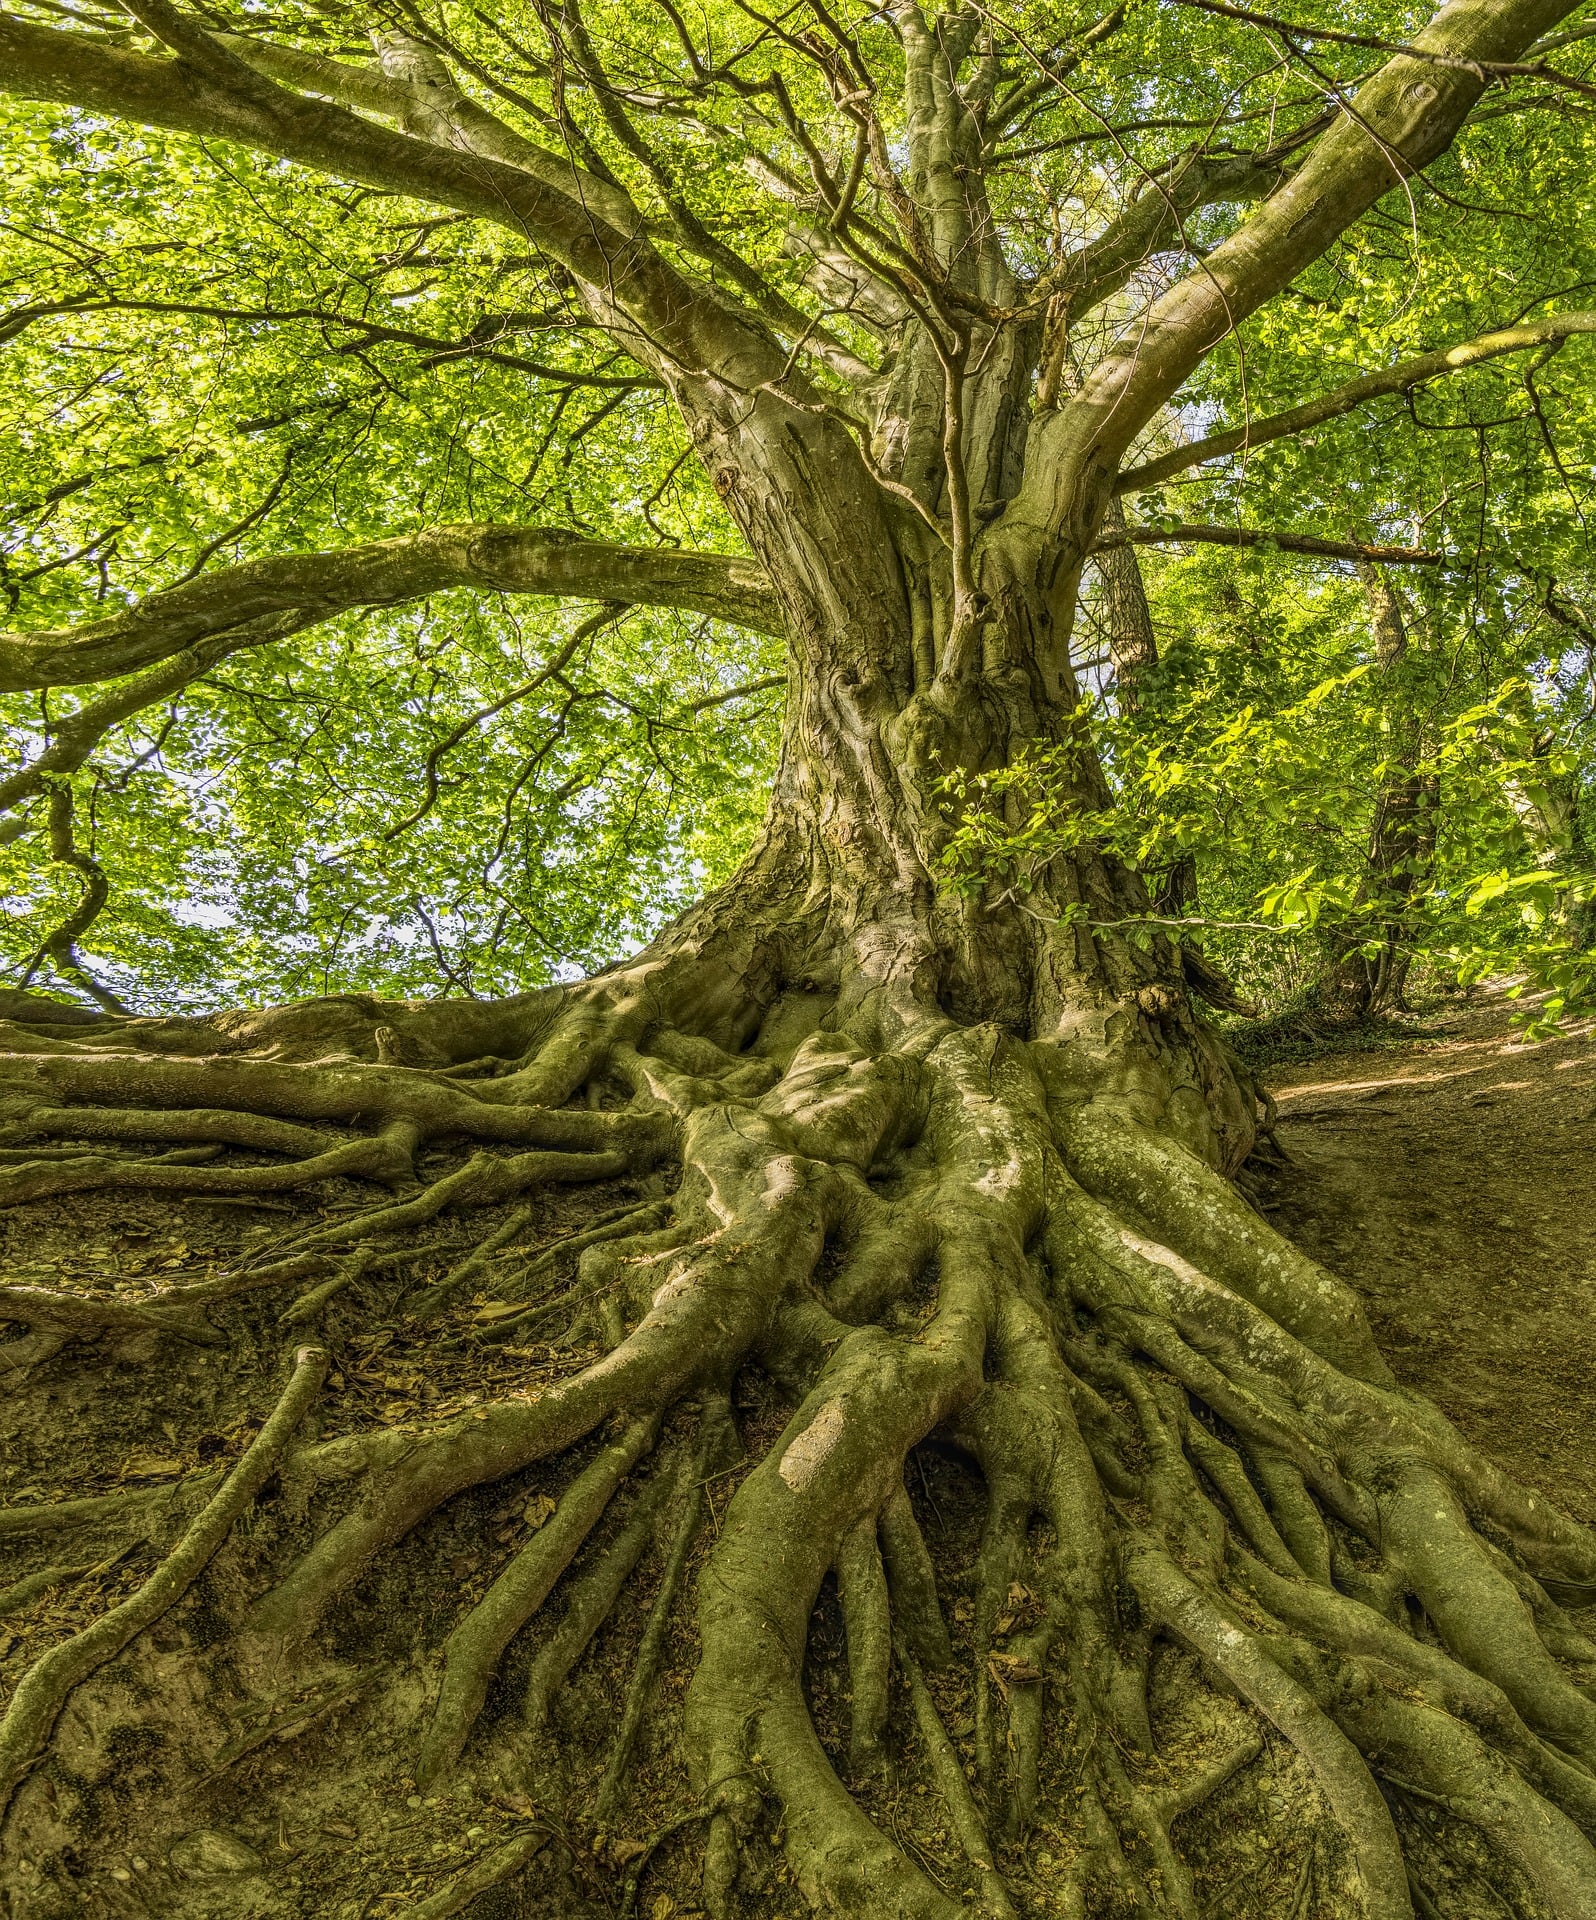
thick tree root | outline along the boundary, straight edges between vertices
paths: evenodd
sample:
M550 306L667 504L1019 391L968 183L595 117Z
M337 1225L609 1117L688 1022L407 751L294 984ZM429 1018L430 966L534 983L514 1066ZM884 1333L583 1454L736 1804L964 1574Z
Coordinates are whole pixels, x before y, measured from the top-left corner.
M135 1305L31 1287L0 1291L0 1312L52 1339L110 1330L175 1333L208 1366L211 1309L346 1327L378 1301L388 1327L438 1367L527 1366L527 1384L427 1421L287 1443L326 1363L306 1357L268 1426L230 1475L0 1513L0 1536L27 1543L84 1530L136 1538L175 1510L208 1501L145 1587L32 1669L0 1730L0 1778L9 1796L38 1759L66 1694L190 1586L269 1473L279 1471L300 1557L273 1548L233 1642L243 1673L289 1671L399 1559L511 1477L537 1474L536 1527L447 1618L419 1717L411 1681L404 1736L420 1789L562 1778L565 1695L625 1643L603 1739L589 1728L578 1820L612 1835L660 1760L651 1729L693 1581L697 1659L679 1725L682 1804L648 1825L695 1840L628 1856L626 1894L691 1850L708 1912L741 1920L775 1831L795 1893L819 1913L934 1920L1032 1912L1031 1857L1046 1834L1064 1912L1201 1914L1250 1898L1239 1867L1221 1877L1187 1841L1268 1752L1300 1782L1296 1817L1313 1836L1276 1889L1283 1911L1400 1920L1418 1911L1586 1920L1596 1911L1596 1647L1577 1614L1596 1599L1596 1538L1480 1457L1430 1405L1394 1384L1350 1291L1272 1232L1224 1179L1176 1056L1149 1040L1041 1043L959 1024L883 975L867 990L754 991L761 969L665 954L565 994L491 1011L372 1009L341 1028L349 1055L321 1064L241 1050L193 1060L193 1028L116 1022L21 1046L1 1064L11 1141L42 1144L0 1170L15 1203L113 1183L150 1191L291 1191L336 1172L391 1191L207 1280L175 1283ZM535 1860L531 1833L484 1857L412 1910L441 1916ZM535 1253L551 1183L626 1179L630 1189ZM225 1156L201 1166L54 1154L44 1141L197 1141ZM265 1717L270 1742L385 1686L375 1667ZM948 1522L926 1494L925 1463L972 1493L960 1582L949 1578ZM834 1608L846 1661L846 1715L824 1714L814 1623ZM20 1608L94 1561L67 1546L0 1596ZM898 1842L891 1807L916 1785L950 1843ZM1172 1733L1171 1690L1221 1729L1190 1753ZM422 1258L447 1260L400 1299L371 1283ZM42 1818L28 1785L12 1821ZM493 1079L450 1077L491 1055ZM451 1209L468 1233L430 1238ZM653 1170L681 1162L669 1199Z
M55 1341L52 1351L75 1335L113 1330L170 1332L182 1340L201 1345L225 1345L225 1338L201 1318L160 1302L150 1306L134 1306L37 1287L0 1286L0 1319L26 1324Z

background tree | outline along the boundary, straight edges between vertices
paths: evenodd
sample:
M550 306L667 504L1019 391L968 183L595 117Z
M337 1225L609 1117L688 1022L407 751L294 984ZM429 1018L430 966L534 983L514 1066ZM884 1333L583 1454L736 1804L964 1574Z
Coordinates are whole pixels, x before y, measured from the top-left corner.
M19 101L13 376L46 399L17 429L16 629L0 648L25 738L0 797L51 857L27 874L21 975L78 981L104 1011L15 995L4 1064L7 1199L63 1223L77 1195L290 1198L287 1239L129 1302L108 1288L10 1287L2 1309L30 1330L7 1357L48 1392L118 1330L199 1347L206 1377L264 1384L282 1324L321 1326L249 1447L183 1478L120 1605L27 1670L0 1724L0 1781L45 1914L82 1898L62 1842L199 1825L207 1794L304 1792L251 1754L314 1720L362 1778L491 1788L545 1817L416 1910L454 1912L561 1832L568 1906L579 1860L665 1873L718 1916L768 1910L770 1853L814 1910L879 1915L1204 1910L1176 1825L1257 1755L1261 1726L1290 1752L1309 1849L1297 1895L1327 1912L1588 1914L1596 1905L1596 1648L1576 1616L1596 1595L1596 1540L1539 1492L1517 1487L1387 1370L1352 1291L1269 1231L1229 1185L1260 1124L1250 1078L1198 1008L1137 870L1167 743L1149 717L1183 650L1167 644L1105 730L1071 663L1078 599L1094 553L1187 546L1262 570L1269 613L1314 590L1363 610L1355 571L1303 590L1299 560L1409 568L1529 655L1529 608L1578 639L1581 398L1546 374L1547 355L1595 328L1576 223L1588 83L1567 0L1456 0L1422 27L1379 8L1315 25L1199 0L1169 9L674 9L182 11L161 0L64 16L0 16L0 79ZM1528 764L1522 747L1567 647L1436 727L1481 820ZM1472 494L1378 411L1517 377L1530 404L1519 434L1468 418ZM567 1678L644 1566L652 1591L610 1723L557 1714ZM378 1352L430 1379L435 1418L300 1424ZM137 1536L150 1505L126 1494L6 1513L6 1537ZM697 1638L675 1746L638 1746L690 1565ZM928 1459L954 1457L969 1504L967 1592L928 1546ZM244 1014L193 1010L219 982L453 990L433 1002L346 991ZM161 1757L111 1787L119 1670ZM1489 201L1545 209L1518 265L1478 239ZM1364 658L1289 703L1306 739L1368 675ZM1282 915L1358 900L1318 865L1271 891ZM160 1893L170 1910L206 1910L204 1848L190 1835ZM748 714L786 680L764 818L738 863L771 746ZM1263 739L1245 704L1210 731L1209 771ZM603 1852L663 1779L661 1844ZM715 886L604 972L568 977L654 928L696 872ZM558 1184L604 1183L613 1204L559 1228ZM836 1609L847 1685L824 1680L815 1622ZM940 1809L919 1833L897 1818L898 1768ZM1509 572L1490 516L1532 502ZM1369 297L1419 264L1416 294L1384 321ZM1059 1889L1021 1890L1043 1822ZM231 1528L268 1485L284 1489L246 1544ZM491 1342L503 1368L450 1373ZM1419 772L1404 735L1381 774Z

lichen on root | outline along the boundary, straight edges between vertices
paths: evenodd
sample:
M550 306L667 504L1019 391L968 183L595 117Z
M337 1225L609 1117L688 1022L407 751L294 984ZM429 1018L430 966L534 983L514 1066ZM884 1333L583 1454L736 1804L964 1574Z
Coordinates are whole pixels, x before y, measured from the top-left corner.
M114 1682L92 1673L104 1622L45 1650L0 1721L10 1860L28 1864L18 1917L119 1909L83 1862L95 1824L154 1854L235 1789L297 1805L286 1743L369 1780L398 1768L424 1809L473 1792L535 1822L411 1894L418 1911L457 1911L489 1885L548 1882L578 1912L607 1873L633 1909L656 1887L723 1920L771 1913L773 1875L817 1913L880 1916L1254 1912L1367 1916L1596 1914L1596 1648L1578 1617L1596 1598L1596 1537L1499 1471L1384 1366L1352 1292L1269 1229L1225 1177L1245 1142L1212 1124L1205 1082L1220 1057L1177 994L1120 1000L1047 1040L952 1016L871 938L828 969L746 929L717 948L681 936L583 986L490 1007L315 1003L225 1023L12 1019L0 1068L10 1220L82 1193L359 1196L200 1282L180 1277L133 1303L57 1286L6 1289L17 1379L65 1377L123 1338L145 1366L256 1366L314 1323L341 1366L361 1338L402 1338L436 1370L479 1359L513 1382L446 1417L271 1438L277 1497L247 1537L235 1523L266 1480L253 1449L231 1476L0 1510L9 1588L33 1605L109 1543L203 1538L195 1600L138 1615ZM1298 1844L1283 1891L1203 1828L1261 1764L1291 1782ZM552 1182L633 1183L549 1247L518 1248ZM159 1863L161 1912L209 1914L213 1883ZM597 1659L615 1667L606 1715L561 1715L561 1701ZM115 1720L159 1734L142 1766L114 1776L104 1736ZM536 1525L517 1542L481 1518L506 1487ZM432 1544L451 1526L467 1571L444 1578ZM53 1748L34 1705L61 1674ZM177 1142L216 1150L204 1161L137 1151Z

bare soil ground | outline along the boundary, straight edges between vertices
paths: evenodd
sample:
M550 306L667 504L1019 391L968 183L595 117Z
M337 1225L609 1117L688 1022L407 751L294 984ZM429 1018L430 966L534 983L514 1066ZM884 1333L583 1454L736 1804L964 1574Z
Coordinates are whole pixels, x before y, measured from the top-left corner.
M1266 1074L1280 1110L1279 1139L1292 1163L1271 1180L1263 1201L1272 1223L1363 1293L1379 1342L1399 1379L1431 1396L1462 1431L1525 1483L1544 1491L1588 1524L1596 1523L1596 1031L1588 1026L1563 1039L1526 1044L1511 1026L1511 1003L1495 998L1423 1013L1420 1036L1370 1051L1322 1055Z

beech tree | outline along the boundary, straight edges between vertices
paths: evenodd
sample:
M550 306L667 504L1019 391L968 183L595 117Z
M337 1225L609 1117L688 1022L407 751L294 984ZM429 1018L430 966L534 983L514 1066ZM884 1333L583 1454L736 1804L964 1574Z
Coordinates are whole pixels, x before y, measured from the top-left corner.
M338 183L321 255L368 256L392 203L416 210L405 266L464 286L484 232L537 281L542 307L481 314L455 338L349 306L235 299L227 283L103 287L80 232L77 289L16 310L11 335L41 341L61 314L186 315L244 328L302 319L362 355L476 356L503 439L573 432L551 395L641 395L674 423L670 460L697 463L693 546L510 517L373 527L347 543L260 545L308 466L379 458L336 426L348 396L291 394L294 418L325 408L274 474L235 448L213 528L116 529L147 574L184 554L184 576L94 609L82 585L112 538L39 565L30 623L0 640L6 690L82 689L4 782L77 890L34 965L91 991L99 1013L16 991L5 1002L3 1197L14 1207L92 1192L254 1198L353 1182L364 1200L220 1275L143 1298L10 1286L13 1369L67 1369L118 1327L259 1356L284 1336L227 1316L281 1299L290 1326L323 1322L384 1272L383 1312L440 1368L461 1337L516 1341L568 1320L558 1365L524 1347L525 1379L449 1418L314 1436L329 1344L298 1348L275 1409L236 1465L195 1469L157 1515L142 1491L4 1511L6 1538L159 1537L163 1555L123 1602L29 1667L0 1722L0 1776L31 1915L84 1910L61 1846L88 1844L81 1784L107 1668L195 1585L272 1475L283 1491L255 1539L250 1603L166 1622L162 1752L117 1790L123 1833L201 1827L222 1691L273 1735L361 1695L343 1739L430 1794L508 1783L552 1817L413 1910L442 1915L528 1866L549 1832L611 1867L626 1912L655 1870L717 1917L788 1909L866 1915L1205 1913L1226 1891L1194 1877L1179 1827L1271 1741L1296 1754L1311 1853L1296 1898L1327 1914L1596 1913L1596 1649L1575 1616L1596 1598L1596 1537L1493 1465L1381 1359L1354 1291L1271 1230L1231 1183L1268 1117L1251 1077L1193 996L1224 987L1160 928L1141 875L1099 827L1114 805L1071 651L1088 568L1127 602L1126 555L1177 541L1423 570L1422 536L1127 518L1122 505L1184 473L1596 329L1589 310L1499 314L1260 416L1193 425L1190 384L1358 222L1413 205L1478 108L1588 97L1568 0L1454 0L1422 25L1389 8L1312 25L1209 0L1174 8L757 7L205 8L126 0L126 18L41 4L0 18L0 82L82 143L167 138L152 201L191 190L252 221L250 178ZM449 754L516 697L644 668L613 639L635 609L692 614L709 672L654 711L608 684L607 726L725 723L784 679L787 696L763 823L733 874L601 972L490 998L339 994L247 1011L134 1015L78 952L111 883L85 841L73 777L130 716L255 692L216 673L365 609L475 605L488 631L518 600L579 603L540 659L502 648L498 691L432 742L403 830L434 810ZM657 1585L600 1777L554 1739L559 1691L643 1564ZM1023 872L949 884L949 851L1003 771L1042 754L1065 819ZM638 1741L678 1606L692 1611L696 1667L669 1735L681 1762L664 1826L620 1853ZM984 1497L966 1604L934 1547L920 1462L955 1455ZM633 1181L632 1201L534 1260L500 1260L550 1187ZM473 1521L465 1592L427 1554L438 1525L536 1485L553 1509L520 1545ZM349 1669L350 1627L374 1595L418 1591L405 1644ZM834 1605L846 1640L846 1739L818 1703L813 1622ZM404 1265L438 1222L456 1232L449 1272L403 1294ZM1184 1772L1166 1758L1181 1713L1225 1729ZM216 1912L211 1881L173 1876L162 1911ZM906 1777L939 1809L928 1841L894 1811ZM333 1676L273 1718L285 1673ZM473 1287L495 1294L463 1335L453 1311ZM403 457L447 465L420 419ZM494 1688L515 1667L525 1713Z

